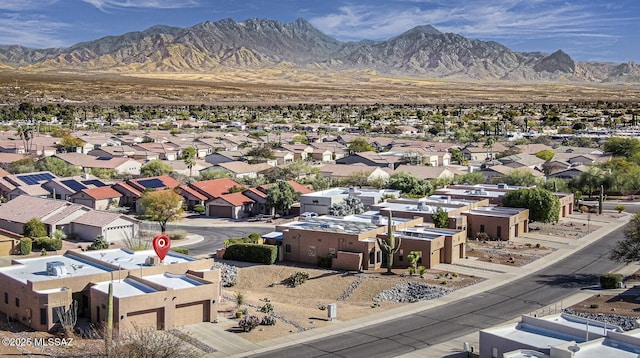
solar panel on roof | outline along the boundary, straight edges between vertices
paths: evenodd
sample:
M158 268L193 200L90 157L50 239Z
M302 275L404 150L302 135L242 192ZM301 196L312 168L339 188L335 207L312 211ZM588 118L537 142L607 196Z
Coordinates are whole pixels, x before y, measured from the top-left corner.
M50 180L56 177L50 173L40 173L38 174L30 174L17 176L17 178L23 182L28 185L36 185L42 182Z
M102 187L106 186L106 184L99 180L95 179L91 180L85 180L81 182L86 185L90 185L96 187Z
M160 179L154 178L152 179L148 179L138 180L138 183L144 187L148 189L152 189L163 188L165 187L165 185Z
M77 192L87 188L86 186L79 182L73 179L68 179L70 180L64 180L60 181L62 184L68 187L72 190Z

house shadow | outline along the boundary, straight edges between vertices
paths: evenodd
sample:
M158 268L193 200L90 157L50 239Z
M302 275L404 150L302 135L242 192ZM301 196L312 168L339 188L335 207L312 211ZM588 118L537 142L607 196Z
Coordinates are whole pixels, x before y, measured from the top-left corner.
M600 275L594 274L559 274L557 275L537 275L536 282L542 284L549 286L567 288L579 288L590 289L599 284Z

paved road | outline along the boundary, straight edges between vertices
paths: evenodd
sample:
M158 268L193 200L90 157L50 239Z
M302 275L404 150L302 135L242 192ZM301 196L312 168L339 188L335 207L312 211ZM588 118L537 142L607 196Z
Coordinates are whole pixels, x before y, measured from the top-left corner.
M245 226L224 226L224 224L218 224L205 226L183 225L176 223L169 223L167 227L167 231L178 230L184 230L191 234L196 234L201 236L205 239L201 242L192 244L186 246L189 250L189 256L211 255L218 249L224 247L223 241L232 237L244 237L254 232L261 234L267 233L273 231L274 227L256 226L251 226L250 223ZM159 225L156 223L145 222L143 229L148 230L155 230L159 232ZM180 248L179 241L173 241L174 246Z
M583 287L597 283L600 275L618 268L620 264L609 260L607 255L613 243L624 237L621 227L594 243L532 275L527 276L517 281L453 303L446 307L440 307L423 311L417 314L287 348L272 351L255 357L368 357L391 357L422 349L514 319L523 313L528 313L554 303L574 293Z

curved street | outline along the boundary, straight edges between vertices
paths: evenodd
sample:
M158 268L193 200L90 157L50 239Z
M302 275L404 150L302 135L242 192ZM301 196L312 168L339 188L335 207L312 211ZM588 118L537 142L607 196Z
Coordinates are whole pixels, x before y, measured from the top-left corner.
M526 276L507 284L453 302L445 306L424 310L413 315L387 321L351 331L255 355L261 357L388 357L409 353L451 340L513 319L524 313L528 313L557 302L577 292L581 289L597 283L600 275L616 269L622 265L608 259L608 253L612 245L623 237L623 227L608 234L591 244L533 274Z

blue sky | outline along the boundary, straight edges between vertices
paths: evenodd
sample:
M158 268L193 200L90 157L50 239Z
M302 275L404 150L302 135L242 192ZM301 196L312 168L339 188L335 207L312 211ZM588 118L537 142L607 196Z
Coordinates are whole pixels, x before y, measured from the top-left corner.
M215 21L225 18L241 21L250 18L267 18L288 23L302 16L323 32L340 40L387 39L418 25L432 25L441 31L457 33L470 38L497 41L516 51L540 51L550 53L560 48L579 61L640 62L640 0L418 0L226 0L1 0L0 5L0 44L18 44L34 48L61 47L110 35L118 35L132 31L140 31L157 24L186 27L205 21Z

